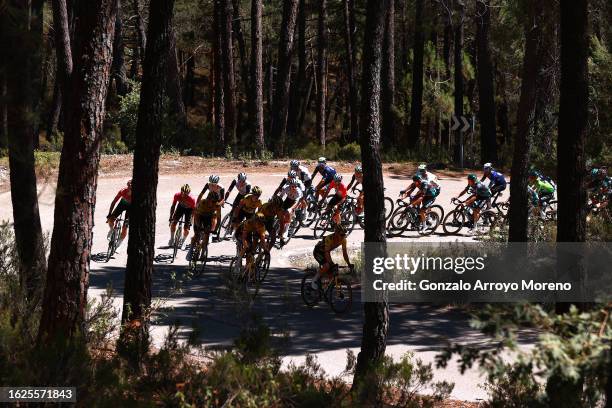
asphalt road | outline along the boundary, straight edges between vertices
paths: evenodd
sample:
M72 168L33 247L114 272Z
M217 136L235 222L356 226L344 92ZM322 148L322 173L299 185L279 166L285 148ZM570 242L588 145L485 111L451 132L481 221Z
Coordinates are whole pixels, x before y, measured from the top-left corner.
M153 294L158 307L152 332L154 344L160 346L171 324L179 324L180 334L185 340L195 328L198 340L207 347L223 347L231 344L244 325L252 323L252 310L276 333L283 332L288 336L279 345L285 364L302 362L307 354L314 354L325 371L330 375L339 375L345 368L347 348L359 352L362 329L362 317L359 291L355 289L352 312L337 317L324 303L312 309L303 305L300 295L300 283L304 268L295 268L289 258L310 253L315 243L311 229L304 229L282 250L273 250L270 272L254 304L250 307L228 294L224 280L224 273L235 250L235 242L227 241L212 244L209 250L210 266L204 275L197 279L186 279L187 264L184 249L173 264L168 262L171 252L167 245L170 234L167 221L173 195L185 183L189 183L196 196L209 176L176 175L161 175L159 179L156 231L157 260L153 280ZM473 343L486 342L485 338L477 331L471 329L466 315L452 308L427 305L406 305L392 304L390 310L390 329L388 340L387 354L397 358L409 351L425 362L433 362L436 354L449 342ZM89 293L90 299L101 296L109 285L113 287L115 307L121 309L127 244L122 245L121 252L107 263L100 261L107 248L105 217L112 199L118 190L124 186L128 177L112 178L100 177L98 186ZM435 379L455 382L455 388L452 396L457 399L474 400L484 398L486 394L479 386L483 379L475 368L462 376L454 365L435 371ZM39 186L41 220L45 231L50 232L52 228L55 185ZM276 174L264 173L249 173L249 180L263 189L265 199L274 190L284 175L279 169ZM465 186L464 179L441 178L442 191L437 200L447 211L451 209L450 198ZM394 198L409 182L397 176L386 175L385 184L387 195ZM464 236L448 237L435 234L423 239L415 235L393 239L417 242L472 239ZM12 219L10 192L0 193L0 219ZM350 245L357 248L363 239L363 231L357 228L349 237ZM221 182L228 187L235 174L221 173Z

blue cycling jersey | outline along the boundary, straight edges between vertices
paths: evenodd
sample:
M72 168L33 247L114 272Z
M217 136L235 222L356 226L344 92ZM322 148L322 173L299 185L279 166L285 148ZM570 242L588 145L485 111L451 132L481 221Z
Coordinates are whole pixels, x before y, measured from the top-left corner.
M487 176L486 176L490 181L491 186L495 185L497 186L501 186L506 185L506 181L504 175L501 173L491 170Z
M332 167L326 164L320 172L322 176L323 179L327 182L331 182L336 174L336 170Z

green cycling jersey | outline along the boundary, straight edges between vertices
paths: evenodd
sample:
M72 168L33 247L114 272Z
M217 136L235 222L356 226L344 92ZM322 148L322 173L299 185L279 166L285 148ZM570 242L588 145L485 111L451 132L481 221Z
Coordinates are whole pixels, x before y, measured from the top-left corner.
M543 180L538 178L533 184L533 188L535 192L541 195L542 194L552 194L555 190L554 186L551 184Z

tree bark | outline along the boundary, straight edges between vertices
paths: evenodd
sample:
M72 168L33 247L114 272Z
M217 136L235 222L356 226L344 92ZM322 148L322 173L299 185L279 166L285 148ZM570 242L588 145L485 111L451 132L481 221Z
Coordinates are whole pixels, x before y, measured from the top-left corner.
M146 41L147 41L146 34L145 25L141 10L140 0L132 0L132 5L134 10L135 16L135 24L137 36L137 46L138 54L135 53L135 59L133 65L133 76L137 76L140 67L145 57Z
M58 34L57 46L63 77L68 79L64 88L65 116L66 120L63 149L61 154L55 203L54 221L39 336L39 344L46 344L45 339L62 339L71 340L82 327L86 312L94 209L96 200L97 172L99 164L103 122L105 115L105 103L110 77L116 6L116 0L102 0L92 3L77 3L75 11L76 17L74 48L71 48L67 28L66 5L64 0L53 0L55 26ZM74 59L74 69L66 69L72 66L72 55Z
M308 64L306 49L306 0L299 0L298 13L297 30L298 34L297 38L298 58L298 68L296 78L293 86L291 89L291 96L288 114L287 126L286 133L291 136L296 136L299 132L301 128L299 120L299 116L303 109L305 102L305 97L306 71Z
M213 19L214 23L213 33L214 37L213 41L214 67L214 110L215 132L216 145L215 148L217 154L221 155L225 152L226 143L228 139L226 133L225 106L225 84L223 73L222 41L221 34L222 26L221 17L220 0L215 0L213 10Z
M318 32L317 53L317 79L318 83L317 92L316 121L316 134L320 144L324 149L326 144L326 122L327 80L327 44L328 40L327 27L327 0L319 0Z
M477 75L479 99L479 111L481 146L481 164L488 162L497 163L496 118L494 76L493 66L491 60L490 41L489 36L491 20L490 0L481 0L477 2L477 28L476 32L477 54Z
M457 3L459 14L458 21L454 29L454 114L458 117L463 115L464 82L463 71L463 61L462 57L463 51L463 27L465 10L463 3ZM454 154L456 162L459 162L461 131L457 130L455 133L455 150Z
M411 112L410 123L408 135L408 147L415 148L419 141L422 119L423 78L424 72L423 66L424 48L423 10L424 0L416 0L416 8L415 21L413 62Z
M187 127L187 117L182 95L182 90L181 79L177 54L176 40L174 31L172 28L170 35L167 62L164 63L167 68L166 83L166 91L168 98L170 111L179 126L183 128L183 129Z
M381 135L381 143L384 148L388 148L394 145L395 139L395 123L393 109L395 102L395 26L394 22L395 18L395 9L394 0L388 0L388 8L385 25L385 31L383 43L382 74L383 79L381 82L382 86L381 101L382 114Z
M361 136L360 134L361 151L364 174L363 184L364 190L370 192L365 198L365 242L385 242L384 185L379 147L380 141L380 121L381 63L381 52L385 26L385 17L388 11L388 0L367 0L365 38L363 55L362 96L360 119ZM368 378L376 371L372 369L384 358L389 320L388 302L384 299L379 302L365 302L364 307L364 320L361 350L357 358L353 387L360 387L369 382ZM362 399L367 400L372 396L365 394ZM369 384L378 384L375 380Z
M359 140L359 98L356 74L357 64L355 37L356 30L355 25L355 4L354 0L344 0L344 38L346 51L347 71L349 94L350 130L350 141L354 142Z
M127 355L134 362L139 363L148 350L149 309L151 304L151 281L155 251L155 234L159 159L162 140L162 126L164 111L164 80L167 75L168 65L175 62L171 56L173 37L172 18L174 0L151 0L149 12L148 41L143 68L143 78L137 124L132 187L133 199L130 220L127 266L126 270L122 319L122 331L119 343L119 350Z
M527 187L527 175L529 163L529 153L531 146L530 126L535 104L538 71L542 63L538 59L538 51L542 37L542 23L543 9L542 2L530 2L528 8L528 19L525 24L525 49L522 72L521 91L517 114L517 131L514 142L514 152L512 164L512 179L510 185L509 234L509 242L528 242L528 215L529 199Z
M38 57L42 49L42 33L37 30L33 18L41 17L31 11L42 6L42 1L31 3L13 0L8 5L12 18L6 19L5 38L10 45L4 49L10 63L5 65L7 106L7 121L11 196L14 224L15 240L19 263L20 285L27 302L31 305L36 303L40 294L36 290L45 271L45 258L44 243L40 220L36 184L34 149L37 129L35 108L39 105L35 101L40 95L40 75L35 74L36 68L41 69Z
M251 9L251 39L252 43L251 58L251 77L250 81L251 85L250 100L251 115L250 122L257 153L260 158L265 150L264 129L263 94L262 36L262 16L263 0L252 0Z
M123 96L127 95L128 89L127 76L126 72L124 56L123 25L123 20L121 4L121 0L117 0L117 13L115 21L115 32L113 50L112 75L115 83L115 88L118 95Z
M220 20L220 29L221 63L224 88L225 125L226 131L225 138L225 142L230 144L234 155L237 151L236 126L236 92L234 68L233 54L232 25L232 7L231 0L214 0L218 3Z
M279 43L276 82L273 105L271 129L270 135L271 139L275 141L275 155L280 156L285 153L286 133L286 126L289 101L290 77L293 51L294 49L294 34L297 17L298 5L298 0L285 0L283 3L283 13Z

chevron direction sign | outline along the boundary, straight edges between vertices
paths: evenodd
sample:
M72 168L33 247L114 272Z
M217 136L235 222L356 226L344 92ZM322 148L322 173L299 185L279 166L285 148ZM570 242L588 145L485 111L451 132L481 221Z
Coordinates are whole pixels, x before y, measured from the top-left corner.
M471 120L465 116L459 116L453 115L452 118L452 123L453 121L451 128L452 131L460 130L463 132L465 132L471 129Z

